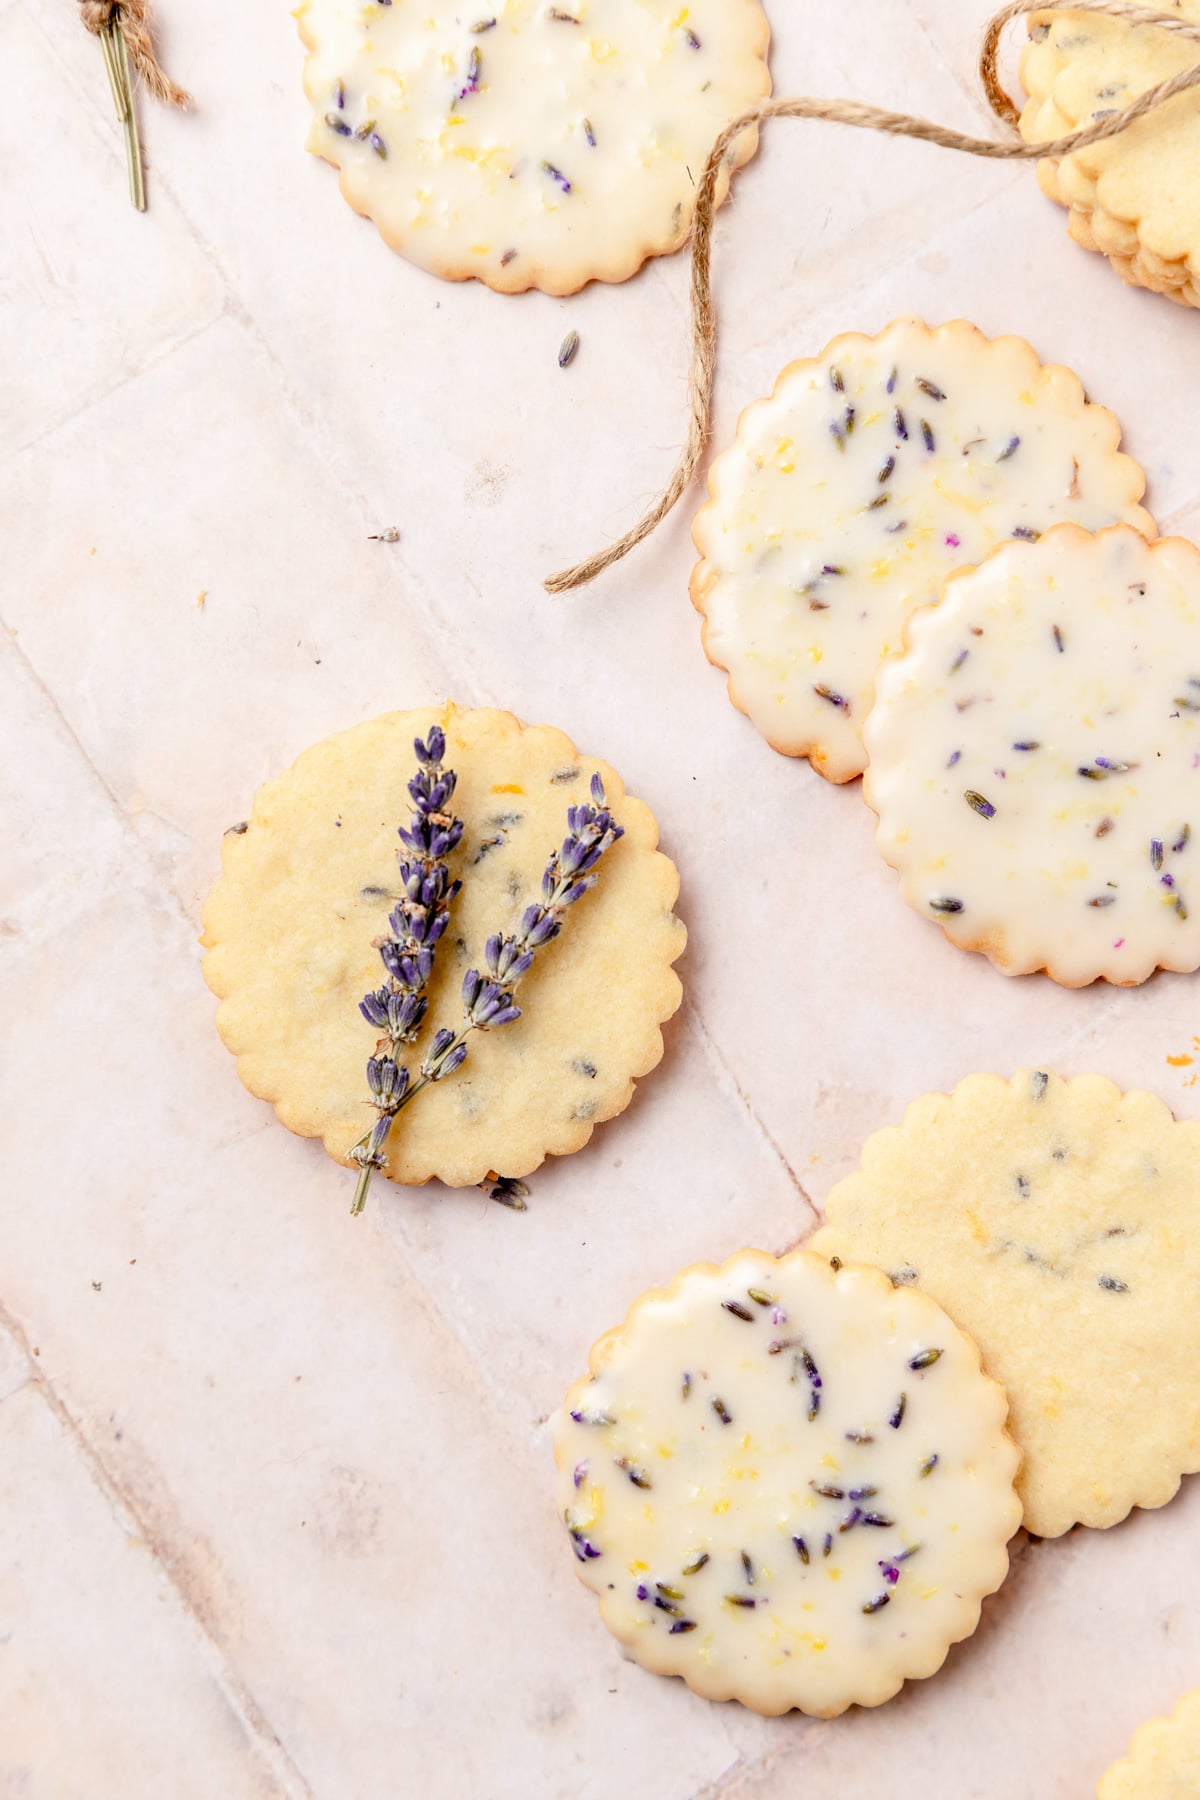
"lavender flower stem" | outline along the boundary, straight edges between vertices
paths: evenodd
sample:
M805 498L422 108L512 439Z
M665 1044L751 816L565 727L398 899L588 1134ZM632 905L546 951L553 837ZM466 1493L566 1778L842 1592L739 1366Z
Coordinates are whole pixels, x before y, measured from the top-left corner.
M395 1061L398 1048L414 1040L426 1008L424 997L416 998L432 971L432 946L444 929L448 905L461 884L448 885L444 864L425 862L436 869L438 917L414 940L428 952L417 968L407 966L415 959L392 954L405 947L386 942L380 952L393 977L392 988L367 996L361 1006L365 1016L380 1024L386 1012L392 1031L389 1056L368 1062L368 1075L378 1116L376 1123L354 1146L350 1155L361 1165L351 1215L362 1212L373 1170L384 1165L383 1148L396 1115L427 1086L454 1075L467 1059L469 1035L513 1022L522 1015L513 995L535 960L536 952L559 934L567 909L596 883L595 864L624 833L608 811L602 779L595 773L590 785L591 803L568 808L568 835L549 859L542 880L543 902L528 907L514 933L490 937L485 948L487 975L470 968L461 987L465 1014L457 1030L442 1028L435 1035L415 1078ZM400 832L406 843L436 859L458 843L463 828L458 820L445 832L445 815L433 810L453 793L454 773L440 769L444 738L431 732L428 749L417 742L418 759L429 766L428 777L419 776L409 788L421 809L410 833ZM393 929L398 931L399 907L392 917Z
M450 905L462 886L460 880L451 881L446 860L460 842L464 824L447 811L456 787L456 773L443 767L445 736L441 727L433 726L426 740L413 741L418 767L407 787L415 809L408 828L397 830L405 849L396 855L404 894L389 916L391 936L376 941L387 976L382 986L363 997L359 1010L381 1034L366 1071L377 1119L352 1148L351 1157L361 1166L351 1210L353 1216L362 1212L373 1171L385 1165L384 1148L395 1116L414 1091L409 1070L399 1060L401 1051L416 1040L428 1008L424 992L433 971L436 946L447 926Z

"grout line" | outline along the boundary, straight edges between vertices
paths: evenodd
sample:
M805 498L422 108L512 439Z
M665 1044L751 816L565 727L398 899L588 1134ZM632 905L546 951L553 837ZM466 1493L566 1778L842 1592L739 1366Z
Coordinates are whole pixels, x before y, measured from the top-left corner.
M819 1210L775 1137L743 1088L707 1027L694 1000L688 1008L687 1021L694 1029L709 1062L727 1091L732 1090L766 1147L783 1169L792 1186L808 1208L814 1225L820 1221Z
M154 170L154 189L163 193L221 286L225 299L223 308L203 325L172 342L159 345L143 365L121 374L109 387L85 400L77 409L14 449L27 449L124 386L221 319L229 318L240 328L266 362L279 399L287 416L298 426L315 461L331 481L338 495L366 529L375 523L362 496L353 489L338 467L332 440L323 417L291 377L250 311L217 250L193 219L167 175ZM485 683L469 683L461 673L467 662L470 645L457 637L450 616L444 613L426 582L414 572L401 549L397 558L398 570L406 586L416 616L424 622L433 648L448 667L460 671L455 680L459 698L470 704L501 704ZM85 90L66 72L80 105L86 108L95 127L117 155L100 88ZM50 53L55 54L53 41L36 16L30 21Z
M25 1330L0 1298L0 1326L13 1338L28 1367L28 1379L17 1392L32 1386L63 1429L111 1509L115 1521L128 1537L143 1541L200 1641L201 1651L224 1701L241 1725L249 1748L265 1761L280 1790L292 1800L310 1800L313 1793L250 1690L195 1605L177 1571L175 1555L109 1471L82 1428L37 1363Z
M1171 512L1158 521L1160 534L1164 536L1173 534L1177 525L1183 521L1185 517L1195 511L1200 500L1200 494L1195 494L1173 508Z
M111 379L80 398L64 412L45 423L29 437L13 441L2 453L5 458L13 458L37 447L46 440L113 396L218 324L226 314L225 305L217 307L205 318L185 328L175 335L160 340L148 350L143 360L124 368Z
M689 1800L737 1800L743 1783L748 1780L758 1781L778 1769L784 1777L784 1787L797 1785L795 1781L786 1780L788 1764L798 1772L813 1733L810 1729L799 1740L764 1749L753 1755L740 1754L735 1762L712 1781L693 1793ZM819 1729L823 1721L805 1719L806 1723Z
M23 672L52 711L54 718L105 797L122 833L139 861L153 878L156 893L162 895L164 888L177 918L189 934L194 934L194 927L183 902L168 872L157 867L154 856L135 830L132 815L126 808L104 774L92 758L59 702L20 643L17 632L0 616L0 627Z
M941 71L967 99L976 115L983 120L985 129L1000 135L1004 128L992 112L979 79L978 61L973 65L969 74L959 68L956 61L950 60L927 23L916 10L912 0L900 0L918 32L930 48ZM984 26L982 22L979 28L977 44L982 44Z

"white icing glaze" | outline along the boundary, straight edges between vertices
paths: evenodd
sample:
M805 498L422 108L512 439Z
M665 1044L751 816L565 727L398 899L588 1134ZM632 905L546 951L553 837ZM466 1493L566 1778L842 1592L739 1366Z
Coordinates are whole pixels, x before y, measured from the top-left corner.
M744 411L734 445L713 464L709 503L694 521L694 539L703 559L692 576L692 598L706 617L704 640L709 659L730 672L729 694L777 750L809 758L830 780L850 780L864 768L861 734L880 663L901 649L904 619L916 607L933 601L950 570L982 559L1000 540L1069 519L1093 529L1124 520L1152 536L1156 527L1139 505L1145 479L1138 465L1117 451L1119 428L1107 410L1087 404L1078 379L1067 368L1040 365L1028 344L1014 337L989 340L964 320L931 329L916 319L902 317L873 339L852 333L835 339L817 359L792 364L781 374L773 394Z
M978 1351L927 1295L894 1286L880 1271L858 1266L833 1273L829 1263L802 1250L779 1260L744 1250L720 1269L704 1264L684 1272L669 1290L647 1294L592 1354L593 1380L577 1383L555 1423L559 1507L572 1540L579 1577L600 1596L605 1622L645 1666L678 1675L709 1698L738 1698L768 1714L796 1707L823 1716L889 1698L906 1678L931 1674L977 1622L982 1596L996 1589L1008 1568L1005 1546L1021 1515L1013 1487L1019 1454L1006 1435L1004 1391L980 1372Z
M1176 537L1149 544L1126 526L1090 536L1063 525L1033 544L1010 543L948 584L941 605L911 620L908 652L881 672L877 703L865 727L870 763L864 794L879 816L878 844L886 860L900 872L905 898L963 947L983 950L1008 974L1046 968L1060 982L1080 986L1100 976L1125 985L1143 980L1157 967L1188 971L1200 966L1200 550Z
M689 229L696 180L722 127L769 92L766 19L757 0L470 0L399 0L371 5L355 0L307 0L296 12L309 51L304 80L315 111L308 147L340 168L343 191L356 209L371 216L389 243L419 265L453 279L474 276L509 292L537 285L554 293L572 292L592 277L619 281L634 272L647 255L678 249ZM731 148L730 167L747 160L757 140L750 130Z

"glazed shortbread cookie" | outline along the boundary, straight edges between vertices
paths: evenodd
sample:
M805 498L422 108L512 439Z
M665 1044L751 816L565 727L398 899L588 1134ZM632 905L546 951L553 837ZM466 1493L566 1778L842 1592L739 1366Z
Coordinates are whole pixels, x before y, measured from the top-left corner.
M1193 175L1200 152L1200 92L1189 90L1111 139L1038 165L1043 191L1068 209L1070 234L1081 244L1108 256L1123 279L1192 306L1200 305L1200 188ZM1149 26L1137 27L1117 18L1064 11L1032 19L1020 74L1029 98L1020 119L1022 135L1031 143L1064 135L1129 104L1143 92L1200 60L1200 44ZM1158 0L1151 8L1200 25L1200 0L1177 0L1174 8Z
M771 397L753 404L741 415L735 444L713 463L708 500L692 530L702 560L692 573L691 598L704 616L703 642L710 661L729 671L729 696L778 751L807 757L831 781L849 781L865 767L861 735L880 664L901 648L903 621L915 606L935 601L944 576L1013 535L1031 537L1064 518L1095 528L1124 520L1153 536L1154 524L1138 503L1145 484L1140 466L1117 450L1120 429L1109 411L1088 403L1078 378L1063 366L1042 366L1027 343L1013 336L990 341L965 320L931 328L904 317L873 339L852 333L834 339L819 357L785 368Z
M305 88L315 109L308 147L339 168L342 191L355 210L370 217L391 247L422 267L448 279L477 278L502 291L574 292L591 279L624 280L649 256L677 250L689 233L696 182L721 129L768 94L768 25L758 0L614 0L431 0L415 9L412 0L304 0L296 14L306 46ZM732 170L752 155L757 137L751 128L733 144L716 193L723 200Z
M652 1671L678 1675L708 1699L734 1698L768 1715L795 1708L824 1717L889 1699L906 1679L933 1674L952 1645L976 1629L983 1597L998 1588L1008 1568L1007 1543L1021 1516L1013 1482L1020 1456L1006 1433L1003 1390L982 1373L976 1347L926 1295L895 1288L877 1268L842 1268L800 1251L779 1259L745 1250L722 1266L698 1265L636 1302L622 1326L600 1339L555 1423L558 1500L582 1580L598 1594L606 1626Z
M1154 1719L1141 1726L1133 1738L1128 1755L1106 1772L1097 1788L1097 1800L1195 1800L1200 1791L1200 1689L1184 1696L1169 1719Z
M1076 1524L1112 1526L1135 1506L1158 1507L1174 1496L1182 1475L1200 1467L1200 1123L1176 1123L1163 1102L1146 1093L1123 1094L1105 1078L1089 1074L1068 1081L1039 1070L1012 1078L972 1075L950 1095L926 1096L908 1107L902 1126L882 1131L866 1142L859 1170L834 1186L826 1205L827 1223L808 1243L815 1253L878 1263L900 1284L912 1283L938 1300L979 1344L987 1371L1005 1385L1011 1405L1011 1429L1025 1456L1018 1484L1029 1531L1053 1538Z
M249 823L224 838L223 872L204 909L205 977L221 999L218 1027L250 1092L272 1102L283 1123L300 1135L321 1137L329 1153L342 1162L372 1122L363 1070L376 1034L358 1011L361 995L378 984L377 940L397 899L396 831L412 809L406 790L415 739L439 723L447 734L446 763L459 775L454 805L467 826L450 871L463 880L428 988L430 1028L459 1022L463 973L482 964L490 934L512 929L528 902L539 899L547 856L563 839L568 806L585 801L597 769L624 835L606 854L597 887L574 905L568 927L540 956L521 988L522 1017L502 1031L476 1033L464 1071L427 1089L398 1119L388 1145L387 1175L403 1183L475 1184L493 1171L519 1178L545 1159L580 1149L596 1125L625 1109L636 1080L662 1058L661 1024L677 1010L682 990L671 966L684 949L685 930L672 911L679 884L674 864L656 850L657 822L606 764L584 757L559 730L525 727L508 712L447 707L381 716L318 744L257 794Z
M1045 968L1055 980L1077 987L1100 977L1124 986L1142 981L1157 968L1188 972L1200 966L1200 550L1177 537L1150 544L1126 526L1091 535L1065 524L1033 544L1010 543L948 582L941 604L910 621L908 650L883 671L865 737L871 761L863 793L879 818L877 841L886 860L899 871L904 897L962 948L980 950L1009 975Z

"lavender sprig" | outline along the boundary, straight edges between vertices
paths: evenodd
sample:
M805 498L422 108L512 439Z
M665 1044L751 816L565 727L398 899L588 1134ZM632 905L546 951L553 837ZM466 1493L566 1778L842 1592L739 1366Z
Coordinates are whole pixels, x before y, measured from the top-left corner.
M598 773L591 776L591 802L568 808L568 834L559 850L552 852L542 878L543 901L527 908L515 933L489 936L485 948L486 976L476 969L467 970L462 987L464 1018L457 1031L439 1030L421 1069L422 1079L413 1092L428 1081L438 1081L457 1071L467 1059L467 1039L473 1031L498 1028L519 1018L522 1012L513 999L516 988L532 966L537 951L559 934L567 909L597 882L594 870L602 855L624 834L608 810L602 781Z
M388 917L392 935L375 941L388 979L359 1003L363 1016L383 1034L365 1069L377 1120L350 1153L361 1169L351 1213L361 1213L373 1171L385 1165L384 1148L393 1122L410 1089L410 1071L397 1060L400 1050L416 1040L428 1008L424 990L433 972L436 946L447 926L450 904L461 889L461 880L451 880L445 860L460 842L464 824L447 810L456 788L456 774L443 767L445 736L441 727L433 726L426 741L413 740L419 768L407 787L415 808L409 827L397 829L405 850L396 854L404 895Z
M387 962L386 945L379 946L397 988L397 1020L401 1004L418 1004L421 1010L407 1037L393 1040L393 1055L368 1061L368 1078L380 1119L350 1153L362 1168L351 1212L361 1212L373 1170L384 1165L382 1150L395 1115L425 1087L455 1074L467 1059L470 1033L501 1027L522 1017L513 995L541 949L560 933L567 910L597 882L596 864L624 833L607 808L604 785L597 772L590 781L591 802L567 808L568 833L559 850L551 852L542 879L542 901L527 908L515 933L491 935L485 946L486 975L469 968L462 983L463 1019L457 1030L438 1029L413 1081L410 1070L395 1061L395 1044L413 1042L427 1005L421 992L432 971L433 945L445 929L445 911L461 883L448 887L438 924L435 920L404 966L422 977L418 989L399 988L400 978ZM439 730L436 765L409 785L420 809L418 792L431 803L414 818L412 832L399 835L435 863L458 843L463 825L437 810L453 794L454 774L439 767L445 741ZM393 1003L391 992L381 990L362 1001L363 1014L375 1024L377 1011ZM427 748L417 743L418 760L432 762Z

